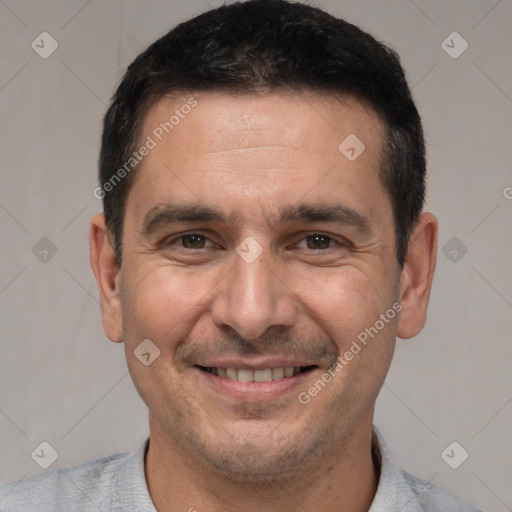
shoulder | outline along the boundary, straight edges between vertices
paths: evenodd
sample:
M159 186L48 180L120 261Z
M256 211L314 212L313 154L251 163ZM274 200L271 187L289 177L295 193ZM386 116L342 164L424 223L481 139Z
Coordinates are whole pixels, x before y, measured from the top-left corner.
M0 485L0 512L43 512L61 510L110 510L116 497L116 488L120 470L132 454L124 453L109 456L72 467L52 471L28 478Z
M370 512L378 512L396 510L404 512L481 512L476 508L462 501L430 482L417 477L395 466L387 446L378 429L374 425L372 440L372 454L375 464L380 470L379 484Z
M399 486L402 485L406 488L402 490L406 495L409 490L413 497L412 510L419 512L445 512L449 510L451 512L481 512L480 510L460 500L439 487L429 482L415 476L404 470L398 470L402 477L399 481Z

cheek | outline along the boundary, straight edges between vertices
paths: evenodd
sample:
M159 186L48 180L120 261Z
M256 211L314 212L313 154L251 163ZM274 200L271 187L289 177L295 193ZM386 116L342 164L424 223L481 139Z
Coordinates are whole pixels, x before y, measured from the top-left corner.
M159 347L161 351L169 351L174 345L173 340L178 341L189 333L211 291L214 289L216 280L213 274L206 272L190 272L167 265L152 265L139 267L136 272L127 272L135 278L125 283L123 289L123 320L128 344L136 343L143 339L148 338L155 342Z
M306 278L295 276L293 289L306 309L306 313L335 341L341 351L346 349L359 334L375 324L379 319L381 314L385 314L392 306L395 299L391 281L378 282L371 274L353 266L347 266L334 269L331 273L319 272ZM380 329L382 335L389 333L396 323L393 319L385 324L385 328Z
M202 304L201 300L211 288L204 275L199 279L191 273L180 271L168 265L158 265L153 262L151 265L143 263L136 268L127 264L125 276L131 276L123 281L122 305L123 313L124 344L128 367L135 386L139 394L151 411L158 411L175 396L181 396L183 390L178 382L180 369L171 364L177 345L192 331ZM149 340L156 346L145 344L144 352L150 352L151 361L147 366L137 355L143 353L138 348L144 340ZM158 354L154 359L152 354ZM170 410L166 405L165 410Z

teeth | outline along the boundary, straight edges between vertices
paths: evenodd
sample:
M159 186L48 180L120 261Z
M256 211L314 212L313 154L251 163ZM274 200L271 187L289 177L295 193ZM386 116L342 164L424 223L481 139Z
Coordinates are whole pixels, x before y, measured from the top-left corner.
M272 380L272 373L271 369L266 369L264 370L258 370L254 371L253 380L255 382L268 382Z
M243 369L239 369L238 372L238 381L245 382L249 382L254 381L254 372L251 370Z
M300 373L300 367L288 367L284 368L270 368L257 370L228 368L212 368L207 370L215 375L233 380L237 380L241 382L259 382L257 383L269 382L273 380L279 380L291 377Z
M288 367L284 369L284 376L287 377L292 377L294 373L294 367Z
M284 368L274 368L271 370L272 374L272 380L279 380L283 378L284 378L285 371Z
M226 377L232 380L238 380L238 370L234 368L226 368Z

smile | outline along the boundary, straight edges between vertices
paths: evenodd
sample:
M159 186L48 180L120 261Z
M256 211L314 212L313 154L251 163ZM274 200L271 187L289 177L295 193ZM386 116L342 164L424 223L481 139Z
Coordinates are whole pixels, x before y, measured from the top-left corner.
M198 366L198 368L215 376L241 382L251 382L262 383L280 380L293 377L299 374L307 372L316 367L314 366L292 367L285 367L267 368L254 370L250 369L229 367L225 368L217 367L208 367Z

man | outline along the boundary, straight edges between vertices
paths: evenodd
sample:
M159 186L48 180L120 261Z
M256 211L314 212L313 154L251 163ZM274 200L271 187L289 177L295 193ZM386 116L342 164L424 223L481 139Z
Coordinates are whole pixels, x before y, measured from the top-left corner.
M359 29L312 7L278 0L253 0L212 10L181 25L149 47L129 67L105 117L100 160L100 185L94 194L103 199L104 213L95 215L91 224L91 264L98 283L105 333L113 342L124 342L128 366L136 388L149 409L150 438L134 453L113 456L1 487L1 510L204 511L428 511L476 511L473 507L394 466L381 435L372 425L375 401L391 363L396 337L413 338L424 325L436 258L437 224L432 214L422 212L425 190L425 158L421 123L396 54Z

